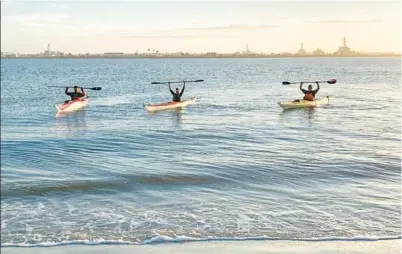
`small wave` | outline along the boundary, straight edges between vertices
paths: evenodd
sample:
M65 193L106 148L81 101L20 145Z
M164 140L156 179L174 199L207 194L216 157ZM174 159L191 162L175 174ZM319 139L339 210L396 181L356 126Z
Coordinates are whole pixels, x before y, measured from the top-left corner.
M50 242L28 243L5 243L1 244L1 247L50 247L66 245L99 245L106 244L112 245L110 244L121 245L137 244L139 243L128 242L130 241L114 240L108 240L100 239L98 240L74 240L70 241Z
M121 240L106 240L102 239L94 240L78 240L54 242L23 243L5 243L1 244L1 247L51 247L65 245L144 245L166 243L200 242L211 241L293 241L314 242L337 241L370 241L393 240L401 239L401 236L365 236L343 237L334 237L336 236L309 238L284 238L264 236L246 237L213 237L197 238L186 236L181 236L171 237L163 235L158 235L141 242L133 242Z
M1 198L12 197L30 196L43 195L48 193L57 192L87 191L96 190L123 190L125 189L130 190L134 188L139 188L141 184L146 185L191 185L211 183L221 182L223 180L214 176L204 175L190 175L180 174L158 175L143 175L123 174L116 178L101 180L85 180L63 181L43 181L36 183L28 183L30 184L23 183L3 184L1 190Z
M338 105L330 104L327 106L331 105L332 106L327 108L331 108L333 110L345 109L352 110L364 111L371 110L384 110L388 108L387 106L380 106L382 105L375 106L357 105L352 104L350 105Z

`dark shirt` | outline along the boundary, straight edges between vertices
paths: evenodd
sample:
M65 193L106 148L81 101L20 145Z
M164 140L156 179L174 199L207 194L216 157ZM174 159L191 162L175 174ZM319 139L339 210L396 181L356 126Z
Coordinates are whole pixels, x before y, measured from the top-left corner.
M65 93L67 95L71 97L71 100L75 100L77 99L85 96L85 93L83 88L81 88L81 92L68 92L68 88L66 88Z
M173 99L172 100L176 102L182 101L181 100L181 98L184 92L185 86L185 82L183 86L183 87L180 93L177 93L172 90L170 86L170 85L169 83L169 88L172 95L173 95Z

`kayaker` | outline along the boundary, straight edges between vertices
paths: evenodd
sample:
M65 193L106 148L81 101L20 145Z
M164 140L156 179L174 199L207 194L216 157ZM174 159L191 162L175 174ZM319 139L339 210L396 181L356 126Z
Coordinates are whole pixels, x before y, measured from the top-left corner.
M316 82L317 86L318 87L314 90L313 91L311 83L308 87L308 90L306 90L302 88L303 82L301 82L300 87L300 89L305 95L303 99L303 100L314 101L316 95L320 89L319 82Z
M185 81L182 89L180 93L179 87L178 89L177 87L175 92L171 89L170 84L169 82L169 87L170 91L173 96L173 100L174 102L178 102L181 101L181 98L184 92L185 86Z
M71 100L74 100L84 97L86 94L83 88L84 87L81 87L81 91L80 93L79 88L78 86L74 86L74 92L68 92L69 87L66 87L65 92L65 94L71 97Z

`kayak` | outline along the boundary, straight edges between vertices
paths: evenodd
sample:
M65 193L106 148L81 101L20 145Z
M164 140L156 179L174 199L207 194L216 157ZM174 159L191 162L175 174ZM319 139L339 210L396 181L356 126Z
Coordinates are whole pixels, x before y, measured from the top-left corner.
M156 111L170 109L185 107L186 106L192 104L196 101L196 97L195 97L190 98L190 99L177 102L172 101L164 103L156 104L151 104L145 105L145 108L149 111Z
M88 102L88 98L84 98L86 99L79 99L71 101L69 101L66 103L56 105L56 110L57 108L58 112L71 112L76 111L83 108L83 107L87 106Z
M327 96L325 97L320 99L316 99L313 101L303 100L288 102L278 102L278 104L281 108L285 109L300 108L311 108L316 107L320 105L325 103L329 103L329 96Z

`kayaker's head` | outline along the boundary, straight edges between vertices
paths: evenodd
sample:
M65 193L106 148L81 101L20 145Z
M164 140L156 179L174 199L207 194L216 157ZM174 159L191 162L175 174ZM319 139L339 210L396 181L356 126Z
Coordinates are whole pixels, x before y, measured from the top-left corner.
M176 94L179 94L180 92L179 88L176 88Z
M77 92L78 92L78 86L74 86L74 91Z
M311 83L308 87L308 90L311 91L312 90L312 86Z

